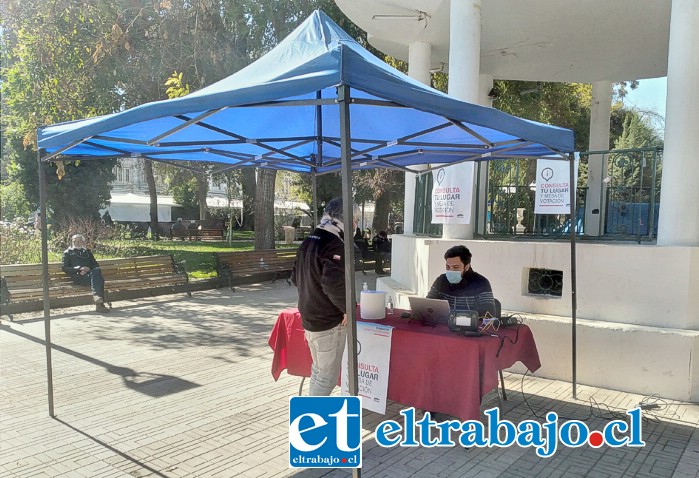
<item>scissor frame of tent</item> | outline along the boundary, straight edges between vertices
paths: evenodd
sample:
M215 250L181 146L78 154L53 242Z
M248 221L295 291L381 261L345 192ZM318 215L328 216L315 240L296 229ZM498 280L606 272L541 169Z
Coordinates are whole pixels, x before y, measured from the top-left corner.
M318 175L341 172L346 231L352 229L352 171L380 168L423 174L438 168L466 162L514 158L567 160L570 164L570 184L575 184L572 131L514 117L497 110L459 101L407 77L371 55L321 12L317 11L263 58L233 75L185 97L151 103L109 115L43 127L38 130L38 151L42 229L42 260L44 267L44 307L49 407L49 416L55 416L53 399L46 211L47 193L45 177L48 162L138 157L198 172L217 173L248 167L277 169L312 175L315 212L315 180ZM354 271L354 253L351 241L345 242L345 251L350 385L351 394L358 391ZM571 254L572 346L573 397L576 392L576 261L574 228L570 228ZM571 206L575 204L575 189L570 187Z

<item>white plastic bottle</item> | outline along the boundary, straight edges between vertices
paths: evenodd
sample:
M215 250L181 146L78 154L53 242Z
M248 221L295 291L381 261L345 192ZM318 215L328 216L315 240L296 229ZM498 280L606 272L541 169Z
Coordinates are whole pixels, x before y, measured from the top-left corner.
M363 285L363 290L366 291L368 290L368 286L367 282L364 282Z

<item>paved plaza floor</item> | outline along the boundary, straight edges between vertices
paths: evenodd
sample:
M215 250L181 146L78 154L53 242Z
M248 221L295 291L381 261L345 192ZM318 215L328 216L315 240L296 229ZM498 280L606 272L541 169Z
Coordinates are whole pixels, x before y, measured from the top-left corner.
M42 313L18 315L13 323L3 317L0 326L0 477L279 477L351 476L347 470L297 470L288 468L288 397L297 393L300 379L284 373L277 383L270 374L272 352L266 342L280 310L296 305L296 289L281 282L240 287L235 292L225 289L196 292L192 298L177 295L115 303L110 315L96 315L88 308L54 310L51 326L56 419L48 417L44 325ZM383 448L377 445L372 434L378 422L390 418L401 421L401 404L390 402L386 416L364 412L363 477L677 477L699 477L699 405L660 400L658 409L643 413L643 448L560 448L552 458L539 459L532 448L473 448L453 447ZM505 417L516 422L554 411L567 418L586 419L589 428L596 429L643 400L642 396L578 385L578 400L572 400L571 383L505 373L508 401L502 406ZM496 391L484 397L483 410L498 405ZM374 287L375 275L357 276Z

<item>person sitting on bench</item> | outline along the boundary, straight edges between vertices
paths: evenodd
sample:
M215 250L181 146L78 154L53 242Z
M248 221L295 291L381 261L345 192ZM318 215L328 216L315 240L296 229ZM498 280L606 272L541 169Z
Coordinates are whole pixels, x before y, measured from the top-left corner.
M387 235L386 231L380 231L373 239L373 243L375 251L375 272L378 274L384 274L384 262L390 263L392 244Z
M97 312L109 312L109 310L104 304L104 279L98 264L92 252L86 248L86 241L84 235L76 234L71 237L72 246L65 250L63 254L62 265L62 270L69 275L75 284L85 286L90 285Z
M185 239L184 235L188 228L182 223L182 218L178 218L176 222L171 225L170 230L170 238L173 239L178 232L180 237L180 240L184 241Z

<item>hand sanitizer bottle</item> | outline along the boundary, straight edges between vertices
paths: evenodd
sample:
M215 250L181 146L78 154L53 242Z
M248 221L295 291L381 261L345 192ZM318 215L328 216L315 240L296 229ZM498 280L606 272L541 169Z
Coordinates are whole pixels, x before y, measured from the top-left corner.
M363 290L366 291L368 290L368 286L367 282L364 282L363 285Z
M389 296L387 306L387 313L389 314L393 314L394 312L394 306L393 301L391 296Z

